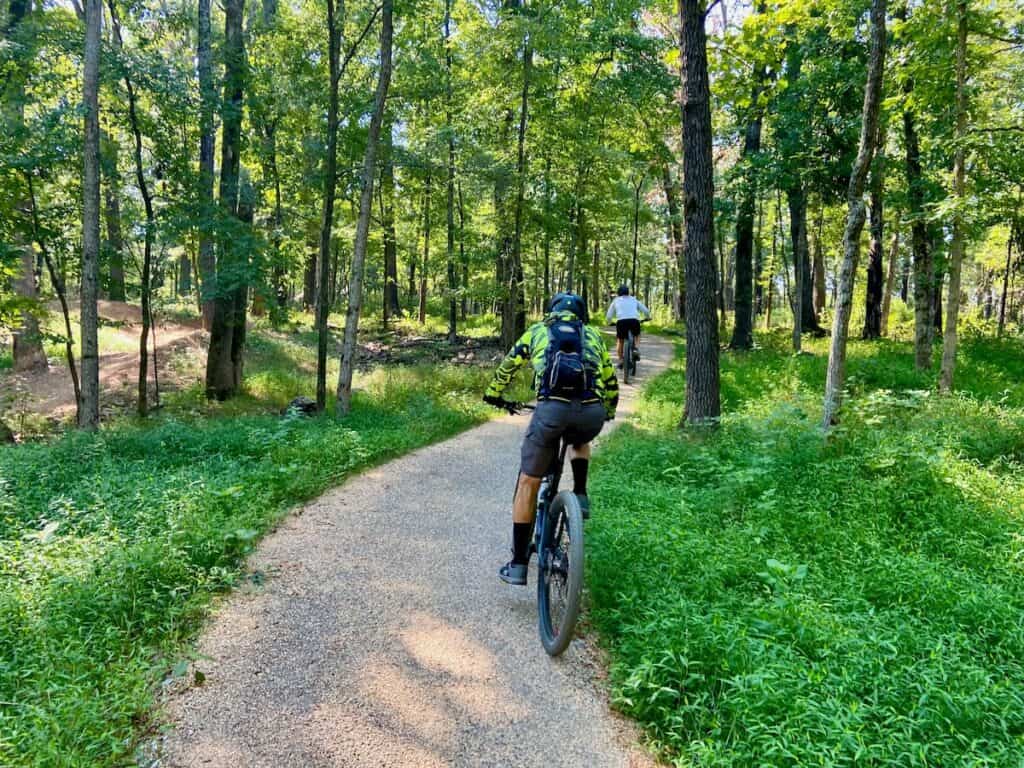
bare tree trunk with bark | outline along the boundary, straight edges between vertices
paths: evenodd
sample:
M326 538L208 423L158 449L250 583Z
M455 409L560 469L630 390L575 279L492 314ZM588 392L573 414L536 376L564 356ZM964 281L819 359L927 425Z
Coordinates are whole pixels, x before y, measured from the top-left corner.
M222 400L235 396L241 384L245 334L245 318L247 306L247 257L235 239L225 235L220 241L221 245L218 261L214 312L206 370L206 393L208 398ZM245 68L245 55L243 29L244 0L225 0L225 68L222 131L222 147L220 189L220 205L225 221L239 221L240 158Z
M883 297L881 319L881 335L884 337L888 335L888 329L891 306L891 300L895 286L896 270L899 250L900 236L899 229L893 232L889 255L888 270Z
M79 426L86 429L97 429L100 420L99 405L98 298L100 249L100 190L99 71L101 42L102 0L85 0L85 40L83 86L84 127L83 148L83 200L82 271L80 298L80 314L82 349L82 391L78 414Z
M328 113L327 120L327 151L324 180L324 192L319 249L319 280L316 310L316 325L318 337L317 352L317 375L316 394L317 410L323 412L326 406L327 390L326 379L327 375L328 317L330 306L329 287L332 283L330 276L330 258L335 200L337 184L337 138L339 122L339 95L340 61L345 13L344 0L326 0L329 65Z
M719 339L715 305L716 277L714 246L713 199L714 195L710 97L704 12L698 0L680 0L680 33L683 157L684 179L683 188L686 231L684 248L685 256L687 295L686 401L683 419L687 424L702 425L717 421L720 415Z
M956 201L953 217L953 228L949 268L949 286L946 321L939 386L940 392L949 393L953 388L958 340L958 322L960 302L962 263L964 247L964 229L962 205L965 197L965 149L963 143L966 135L967 113L966 79L967 75L967 37L968 31L967 10L967 0L956 0L956 12L958 27L958 39L956 53L956 119L954 139L955 150L953 176L953 191Z
M393 0L382 0L382 28L380 42L380 65L373 110L369 127L361 179L362 186L349 285L349 296L337 392L337 411L339 415L347 414L351 408L352 380L357 349L358 325L362 302L362 287L373 198L376 156L390 82L392 66Z
M760 152L762 121L762 112L759 103L766 72L764 65L759 63L755 66L751 100L751 113L747 124L742 155L745 170L743 184L743 190L736 221L736 283L734 301L734 328L729 348L747 350L753 347L753 281L754 221L758 174L753 165L755 159ZM754 12L760 12L761 7L759 3Z
M883 272L884 250L884 184L886 160L885 155L886 127L880 123L876 147L876 152L871 172L870 195L870 239L865 302L865 321L861 337L866 340L877 339L882 335L883 293L885 288Z
M871 48L863 106L861 133L858 154L851 172L847 196L848 208L847 224L844 234L844 256L840 274L825 389L823 425L826 430L838 421L844 383L847 340L861 236L865 218L864 190L878 136L886 44L886 0L873 0L871 8Z
M200 109L199 196L199 255L198 262L202 299L201 305L204 328L208 331L212 329L216 288L216 257L214 248L213 221L216 214L213 197L215 152L214 114L216 95L213 73L211 18L211 0L198 0L197 72L199 85Z

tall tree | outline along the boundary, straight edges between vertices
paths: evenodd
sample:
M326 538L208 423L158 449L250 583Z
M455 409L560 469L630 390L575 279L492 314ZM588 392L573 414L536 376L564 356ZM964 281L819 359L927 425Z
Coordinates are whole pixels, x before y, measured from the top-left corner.
M754 222L758 172L754 165L760 150L762 122L762 111L759 104L766 74L765 65L759 62L755 64L748 122L744 138L742 160L744 171L742 196L737 214L736 229L736 284L734 301L735 311L734 329L730 345L731 349L750 349L753 345L753 256ZM760 3L754 11L760 10Z
M915 365L920 370L930 369L932 361L932 300L931 295L934 273L928 238L924 206L925 190L917 123L913 105L909 103L904 106L903 117L908 211L911 221L911 244L913 260L915 329ZM914 87L913 79L907 79L904 88L904 94L908 99L912 96ZM905 21L906 15L905 10L901 8L898 18Z
M82 273L80 295L80 317L82 346L81 361L82 374L80 406L78 410L79 426L88 429L97 429L100 419L99 402L98 298L100 250L100 172L99 79L102 15L102 0L84 0L85 39L83 81L84 131L83 142L83 186Z
M143 162L143 140L138 111L138 100L127 62L122 60L120 64L127 95L129 123L134 141L133 157L136 174L136 183L143 201L146 218L144 236L143 258L141 272L141 325L137 387L138 394L137 409L140 416L145 417L148 413L148 344L152 317L151 306L151 293L152 249L156 226L155 212ZM120 22L115 0L107 0L117 50L123 60L124 46Z
M954 197L953 226L949 265L949 287L946 322L939 386L941 392L949 393L953 387L958 340L958 319L959 315L964 238L963 204L965 195L965 146L967 123L967 60L968 10L967 0L955 0L957 24L956 71L956 116L954 138L953 193Z
M871 47L863 106L861 133L858 154L851 171L847 197L848 210L846 227L844 233L844 255L840 273L825 389L823 425L827 429L838 421L845 375L845 359L857 264L859 259L860 239L866 215L863 194L879 132L879 115L881 103L886 43L886 0L873 0L871 7Z
M705 26L705 11L700 0L679 0L680 32L683 162L683 187L685 226L685 258L687 302L686 391L684 422L700 425L713 421L720 417L719 342L715 302L717 282L714 251L712 130Z
M215 151L214 116L216 96L213 73L211 35L211 0L198 0L197 70L199 85L200 106L199 195L199 247L198 266L202 295L201 304L204 326L208 331L212 329L216 291L216 260L213 229L214 209L213 199Z
M31 202L26 188L16 205L19 220L16 246L20 253L20 271L13 285L16 293L30 305L38 301L38 290L35 252L29 232ZM18 371L45 369L48 363L43 347L39 321L34 306L21 311L20 327L13 332L13 367ZM23 72L15 71L6 75L2 94L4 127L17 135L24 131L25 77ZM6 10L5 39L19 37L30 9L29 0L10 0Z
M354 370L359 319L362 302L362 286L373 196L376 156L392 71L393 0L382 0L382 28L380 40L380 65L372 115L369 127L361 179L362 187L350 276L349 296L337 392L337 410L340 415L347 414L351 408L352 378Z
M886 127L884 121L880 121L874 160L871 172L870 195L870 239L867 272L865 304L865 319L862 335L862 339L878 339L882 333L883 295L885 287L884 264L884 195Z
M330 271L330 257L337 179L337 155L339 107L340 51L342 44L344 17L344 0L326 0L329 61L329 75L327 133L327 153L324 175L324 186L319 255L319 287L317 299L316 324L318 336L316 401L318 410L323 411L326 406L327 389L326 382L328 330Z
M208 398L222 400L235 396L241 386L245 342L248 268L245 247L238 240L242 222L238 217L242 110L246 67L243 26L245 0L225 0L225 63L219 196L223 228L232 228L233 232L224 234L220 239L213 321L211 330L206 372L206 393Z
M402 314L399 295L397 259L397 245L395 223L395 179L393 153L393 129L389 110L389 116L382 128L381 169L381 212L383 235L384 276L383 299L383 318L385 322Z
M443 27L446 77L445 88L445 116L448 152L447 180L446 221L447 242L446 247L448 292L449 307L448 342L454 345L457 341L457 328L458 310L456 298L457 282L454 248L455 240L455 226L454 221L456 161L455 138L453 122L453 95L452 74L453 58L452 54L451 27L452 0L445 0L445 11Z
M105 251L107 256L108 268L107 280L108 298L113 301L126 301L124 252L125 246L121 222L120 195L120 174L118 168L119 146L114 138L104 133L101 137L101 146L102 174L105 178L104 191L104 210L107 238Z

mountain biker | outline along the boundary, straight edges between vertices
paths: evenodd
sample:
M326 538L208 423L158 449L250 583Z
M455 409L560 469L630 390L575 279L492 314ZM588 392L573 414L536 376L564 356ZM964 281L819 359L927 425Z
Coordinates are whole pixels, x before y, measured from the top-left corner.
M616 298L612 302L606 313L606 319L609 324L615 319L617 340L616 347L619 368L623 368L623 356L624 342L628 337L628 333L632 331L634 338L634 355L639 359L638 349L641 332L640 316L645 316L648 320L652 318L650 310L630 294L629 285L621 284L618 289Z
M590 516L586 486L591 442L602 429L605 421L614 418L618 400L618 385L606 346L598 330L587 325L589 315L585 300L572 293L558 293L549 301L545 318L529 327L501 362L483 398L488 404L516 412L516 404L503 400L502 395L519 369L529 362L534 370L538 402L522 445L520 474L513 503L513 558L499 570L499 577L508 584L525 586L539 489L557 454L563 436L571 443L570 459L574 484L573 491L578 497L585 517Z

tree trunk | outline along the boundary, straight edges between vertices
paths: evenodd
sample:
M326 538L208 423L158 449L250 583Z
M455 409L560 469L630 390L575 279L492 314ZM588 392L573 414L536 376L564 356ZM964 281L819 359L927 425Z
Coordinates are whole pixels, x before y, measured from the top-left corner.
M956 207L953 214L953 227L950 256L946 323L939 386L940 392L949 393L953 388L958 340L958 321L960 302L962 263L964 247L964 228L962 206L965 194L965 152L964 143L967 121L966 64L968 27L967 14L967 0L956 0L958 31L958 39L956 53L956 119L954 141L955 148L953 178L953 192L956 199Z
M421 325L425 324L426 318L427 286L429 270L429 257L431 226L431 207L432 173L428 167L425 186L423 220L424 238L423 259L420 273L418 319Z
M716 275L713 236L713 171L710 98L704 16L697 0L680 0L682 125L684 181L683 185L686 234L684 246L687 290L686 403L683 419L686 423L699 425L718 420L720 415L719 372L719 340L715 306Z
M861 337L866 340L878 339L882 334L883 294L885 289L884 282L884 220L883 197L886 160L885 156L886 128L880 124L878 134L874 161L871 173L870 198L870 240L867 270L865 308L865 321Z
M469 267L468 260L465 253L465 220L463 199L461 181L457 183L458 201L459 225L459 239L460 261L462 272L462 279L463 293L461 299L460 313L462 321L466 320L468 309Z
M324 180L324 193L319 248L319 281L317 299L316 326L318 335L316 400L318 411L323 412L326 406L327 388L327 350L329 335L327 326L330 304L329 287L333 284L330 275L330 260L334 209L337 181L337 140L338 128L340 61L345 12L344 0L326 0L329 62L328 116L327 121L327 151Z
M815 316L820 318L821 313L826 309L826 296L827 298L823 240L822 242L822 232L824 220L824 201L819 199L818 213L815 238L814 239L812 273L813 288L812 303Z
M38 211L31 172L25 172L25 179L28 190L33 237L34 241L38 244L52 284L61 306L65 329L65 351L77 409L81 407L82 398L80 381L74 355L74 345L73 332L66 292L66 286L56 270L42 233L39 221Z
M888 335L888 327L891 308L891 301L894 290L900 238L899 229L893 232L889 256L888 271L883 295L881 317L881 334L883 337Z
M216 96L212 65L211 32L211 0L198 0L198 22L197 67L200 103L199 200L199 257L198 261L202 300L201 304L204 328L208 331L212 330L216 289L216 259L214 247L214 221L216 214L213 197L215 150L214 115Z
M337 410L340 416L346 414L351 410L351 387L355 361L358 326L362 300L362 286L372 205L376 155L391 75L392 61L393 0L382 0L382 27L380 43L380 57L379 76L368 134L361 179L362 188L349 285L349 296L337 392Z
M507 281L505 295L505 307L502 313L502 347L509 350L525 330L525 302L522 257L522 244L525 190L527 166L526 137L528 122L529 93L533 59L532 41L527 31L523 52L521 100L517 139L516 196L512 244L507 269Z
M14 246L20 253L20 273L11 281L16 296L34 305L38 300L38 281L35 250L27 233L30 229L31 205L27 188L23 194L19 186L15 206L19 223L15 228ZM45 370L48 365L35 306L20 312L20 326L13 332L13 366L15 371ZM15 67L5 78L0 96L3 100L3 114L9 123L23 128L25 96L25 76ZM5 27L5 36L17 36L17 28L23 22L31 7L29 3L15 0L9 4Z
M762 112L759 102L766 74L764 64L755 65L751 102L751 112L745 135L742 158L744 165L743 190L737 214L735 255L736 267L736 282L734 302L734 326L730 349L751 349L753 345L753 274L754 222L758 172L754 165L754 160L760 154L762 119ZM760 5L755 8L755 12L760 12Z
M851 173L847 197L848 213L844 239L844 255L839 280L825 390L823 424L825 430L838 422L845 372L846 349L861 235L865 217L863 194L879 132L879 116L882 93L886 40L885 17L887 0L873 0L871 8L871 50L863 106L861 131L858 154Z
M456 160L454 130L452 115L453 88L452 83L452 53L450 37L451 14L452 0L445 0L444 37L446 80L445 100L448 153L446 213L446 247L447 273L449 308L448 342L453 345L457 343L457 323L458 319L456 266L455 261L455 227L454 218L455 196L455 166Z
M242 247L234 238L225 235L221 240L218 262L213 321L206 370L206 393L208 398L224 400L235 395L241 384L247 296L247 259ZM243 28L244 0L225 0L225 67L222 130L222 152L219 196L223 219L239 221L240 154L245 58Z
M1017 222L1014 220L1007 242L1007 253L1002 286L997 334L1001 337L1004 334L1005 326L1009 280L1012 268L1012 256L1015 239L1015 235L1017 228Z
M101 0L84 0L86 33L85 40L83 83L84 132L83 143L83 214L80 314L82 347L82 392L78 415L79 426L88 429L96 429L100 421L99 398L98 307L100 244L100 207L99 106L98 102L102 12Z
M148 345L151 321L151 292L152 246L156 228L154 207L145 174L142 157L143 143L137 108L137 99L129 72L125 69L122 74L127 93L129 121L134 139L133 157L136 175L136 183L143 201L146 219L143 258L140 278L141 296L141 318L142 322L139 346L138 392L137 409L139 417L145 417L148 413ZM108 0L111 22L118 51L123 53L123 42L120 24L114 0Z
M927 235L924 206L924 184L920 156L919 142L914 114L909 107L904 110L903 116L906 153L906 169L908 184L908 204L911 221L914 285L915 333L915 365L918 370L929 370L932 363L932 288L934 273ZM912 86L908 85L906 90L909 96Z
M646 171L636 183L634 189L633 241L632 250L631 289L634 295L637 291L638 248L639 211L642 187L646 176Z
M382 160L381 178L382 215L384 274L383 319L386 324L392 317L401 317L402 311L399 296L397 256L397 244L394 214L394 202L395 180L394 172L392 122L388 118L382 128L381 162Z
M552 296L550 254L551 236L551 159L550 152L545 155L544 186L544 223L543 246L543 296L545 300Z
M793 251L793 277L794 281L791 292L793 315L792 343L794 351L798 354L802 349L802 337L804 326L806 305L803 288L804 280L803 265L807 254L806 209L806 200L801 186L787 190L787 200L790 211L791 240Z
M105 204L104 208L107 237L106 250L108 262L108 298L113 301L125 301L126 297L124 267L124 243L121 226L120 197L120 189L118 167L118 146L109 136L101 136L101 152L105 151L106 156L103 165L106 172L106 182L103 186Z
M679 207L678 182L672 178L670 165L667 161L663 166L662 183L670 219L670 226L672 234L673 254L679 286L679 300L675 310L678 318L683 320L685 313L685 270L683 221Z

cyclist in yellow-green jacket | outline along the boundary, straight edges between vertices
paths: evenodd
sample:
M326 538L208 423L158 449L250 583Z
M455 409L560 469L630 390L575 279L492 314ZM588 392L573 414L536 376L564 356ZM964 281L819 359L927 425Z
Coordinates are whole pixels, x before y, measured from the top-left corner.
M485 402L514 412L515 405L502 399L502 395L519 369L529 362L534 370L538 402L522 445L520 474L513 506L513 559L499 570L499 578L510 584L525 585L539 488L556 455L563 435L569 442L575 493L579 498L585 519L590 515L586 487L591 441L599 434L606 420L614 418L618 400L618 386L613 366L603 339L597 329L588 326L589 315L585 300L573 293L558 293L549 303L546 318L528 328L502 361L484 395Z

